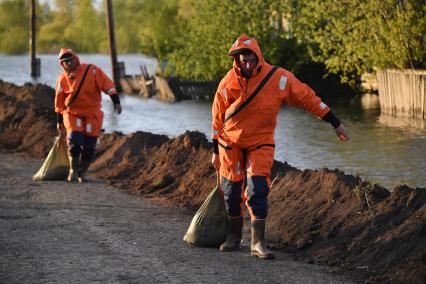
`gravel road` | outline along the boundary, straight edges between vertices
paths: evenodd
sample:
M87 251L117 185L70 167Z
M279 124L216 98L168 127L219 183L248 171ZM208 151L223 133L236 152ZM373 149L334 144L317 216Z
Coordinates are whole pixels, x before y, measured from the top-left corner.
M202 283L351 283L345 277L334 272L332 268L310 265L293 261L289 255L276 251L276 261L263 261L249 256L249 242L245 239L242 250L236 252L222 253L217 249L192 247L181 241L192 218L191 214L181 209L161 207L144 198L131 195L125 191L111 187L106 181L98 180L82 185L54 181L50 182L33 182L31 178L43 161L19 154L0 154L0 283Z

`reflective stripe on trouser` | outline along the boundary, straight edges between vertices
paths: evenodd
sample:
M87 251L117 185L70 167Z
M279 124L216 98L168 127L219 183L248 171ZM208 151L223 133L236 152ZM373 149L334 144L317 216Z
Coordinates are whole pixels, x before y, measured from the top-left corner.
M273 162L274 153L274 149L273 145L269 145L253 147L244 150L235 145L225 147L219 147L219 155L221 163L220 173L221 177L221 185L224 192L228 215L232 217L236 217L238 213L241 214L242 202L246 199L246 203L252 220L257 219L263 219L267 217L267 198L269 190L270 178L270 174ZM241 186L244 176L245 170L247 173L247 187L244 193L244 197L241 197Z
M79 159L81 154L81 161L91 161L95 153L97 137L87 135L82 132L76 131L71 131L68 136L68 149L71 156Z
M72 132L76 131L84 133L85 135L97 137L100 133L102 127L103 119L103 111L99 111L83 116L76 116L66 112L63 113L63 117L64 125L67 131L68 135Z

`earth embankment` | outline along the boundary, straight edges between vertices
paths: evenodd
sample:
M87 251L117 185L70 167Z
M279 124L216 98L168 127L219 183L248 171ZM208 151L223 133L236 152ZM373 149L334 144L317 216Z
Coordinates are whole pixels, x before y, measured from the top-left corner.
M381 186L344 173L336 169L300 170L276 161L273 168L272 180L275 180L269 194L269 214L267 226L268 241L276 248L291 252L299 259L309 262L343 267L356 278L380 282L385 281L392 282L421 283L426 277L426 188L411 188L402 184L391 191ZM160 135L142 132L128 134L114 133L102 135L95 160L91 167L91 172L94 176L107 179L115 186L128 189L131 193L151 198L167 206L185 207L195 210L204 200L215 184L215 172L210 163L211 147L204 134L196 132L187 132L173 139ZM0 147L6 151L23 151L37 157L43 157L50 148L54 133L55 116L51 108L53 101L53 91L46 86L30 85L18 87L0 81Z

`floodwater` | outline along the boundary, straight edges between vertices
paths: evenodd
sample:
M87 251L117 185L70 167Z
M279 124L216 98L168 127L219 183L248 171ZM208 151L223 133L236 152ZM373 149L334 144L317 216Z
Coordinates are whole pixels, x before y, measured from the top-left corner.
M275 159L287 162L291 165L301 169L337 168L349 174L358 175L369 181L378 183L390 189L402 183L415 187L426 187L426 129L424 120L413 120L381 115L376 96L364 96L362 99L337 105L331 105L334 113L342 120L350 135L350 141L343 143L338 141L331 126L302 110L284 106L279 114L276 135L276 146ZM145 99L135 96L121 95L123 112L120 116L112 115L112 104L106 95L103 99L103 109L105 114L104 127L107 132L118 131L129 133L140 130L174 137L183 133L187 130L198 130L210 137L211 127L211 102L184 101L171 104L160 102L154 99ZM41 76L35 81L29 75L29 55L13 56L0 55L0 79L20 85L27 82L48 84L54 88L56 77L60 71L56 55L38 55L41 60ZM140 65L146 65L149 73L154 73L157 63L155 59L139 55L120 55L117 60L125 62L126 74L140 74ZM80 55L81 61L96 64L111 76L110 58L106 55Z

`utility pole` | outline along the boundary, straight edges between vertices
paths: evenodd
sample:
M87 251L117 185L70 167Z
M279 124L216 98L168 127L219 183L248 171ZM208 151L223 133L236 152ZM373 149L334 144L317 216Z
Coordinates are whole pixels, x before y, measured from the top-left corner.
M30 49L30 57L31 57L30 61L31 71L30 75L33 77L37 77L40 76L40 59L36 57L36 4L36 0L30 0L30 43L29 41Z
M113 79L116 86L118 92L122 91L120 80L122 78L124 78L125 72L124 62L117 62L116 44L115 39L115 34L113 14L112 1L110 0L106 0L107 20L107 24L109 39L110 54L112 66Z

